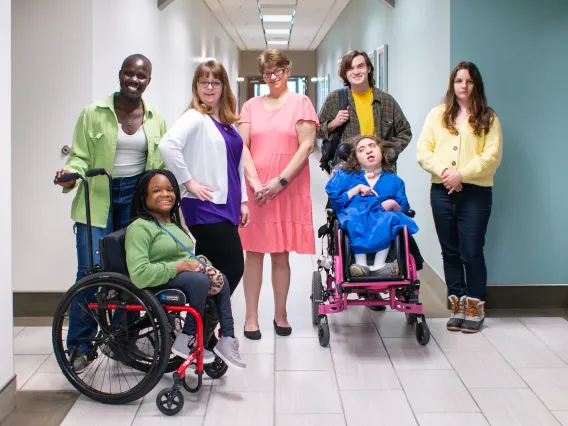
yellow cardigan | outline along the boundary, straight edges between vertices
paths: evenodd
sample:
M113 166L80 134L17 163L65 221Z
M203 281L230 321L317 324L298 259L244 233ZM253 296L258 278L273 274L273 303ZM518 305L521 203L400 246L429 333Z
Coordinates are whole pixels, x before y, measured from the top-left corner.
M425 123L417 144L417 160L421 167L432 175L432 183L441 183L441 175L445 169L452 171L456 170L461 173L464 183L488 187L493 186L493 177L501 162L503 141L502 129L498 118L495 114L490 130L485 134L480 136L474 134L467 120L457 127L458 135L451 134L442 124L442 115L445 109L445 105L441 105L432 109L426 118Z

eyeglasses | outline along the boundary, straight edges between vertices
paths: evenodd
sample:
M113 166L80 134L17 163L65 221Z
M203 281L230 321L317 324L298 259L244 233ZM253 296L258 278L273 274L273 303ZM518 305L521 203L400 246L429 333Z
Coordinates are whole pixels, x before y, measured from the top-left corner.
M277 77L279 77L283 74L286 69L287 68L279 68L271 72L267 72L262 74L263 78L265 79L269 79L273 75Z
M209 87L210 84L214 90L223 86L223 82L219 80L214 80L210 81L205 79L202 79L198 81L198 84L200 87L205 89Z

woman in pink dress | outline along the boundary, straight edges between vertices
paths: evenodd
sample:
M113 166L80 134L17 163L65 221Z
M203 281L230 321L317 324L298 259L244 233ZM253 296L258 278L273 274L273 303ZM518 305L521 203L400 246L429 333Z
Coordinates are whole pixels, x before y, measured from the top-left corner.
M272 265L272 281L275 301L274 326L276 333L283 336L290 335L292 330L287 318L286 302L290 283L289 252L294 251L300 254L315 254L315 249L308 158L314 147L316 128L319 124L316 112L309 98L288 91L287 82L290 75L291 62L286 55L277 49L268 49L259 56L258 67L270 91L269 95L252 98L244 104L239 124L239 130L244 142L245 172L249 201L251 221L248 227L240 229L242 244L246 254L244 277L244 287L246 307L245 336L255 341L262 338L258 321L258 304L262 280L264 255L270 252Z

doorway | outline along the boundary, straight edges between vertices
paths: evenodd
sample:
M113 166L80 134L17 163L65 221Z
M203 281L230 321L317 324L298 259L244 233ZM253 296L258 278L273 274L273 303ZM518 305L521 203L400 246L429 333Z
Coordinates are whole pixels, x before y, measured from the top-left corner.
M268 94L269 90L268 86L261 77L249 77L248 80L247 100L253 97L258 96L262 96ZM289 90L302 95L307 95L308 87L307 83L308 79L307 77L299 77L295 76L289 78L287 84Z

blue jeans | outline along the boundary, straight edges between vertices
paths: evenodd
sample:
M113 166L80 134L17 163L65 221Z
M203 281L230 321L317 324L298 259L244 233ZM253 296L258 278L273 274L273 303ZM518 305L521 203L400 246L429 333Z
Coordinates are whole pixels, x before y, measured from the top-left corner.
M114 231L127 227L130 222L130 208L132 200L140 175L131 177L115 178L112 183L113 187L112 199L114 210L113 224L109 213L106 228L92 227L92 244L93 260L95 265L100 264L99 245L99 240ZM69 317L69 326L67 340L67 348L71 351L76 344L80 343L79 350L83 355L88 352L92 341L97 332L97 323L86 304L95 301L97 286L79 292L75 300L71 303ZM86 276L90 267L89 262L88 233L86 224L75 223L76 241L78 268L76 279L78 281Z
M153 289L155 291L167 288L174 288L182 290L187 295L187 300L189 305L198 311L203 319L205 314L205 309L209 288L209 279L204 273L187 271L179 274L164 285ZM227 278L223 274L224 284L220 292L216 295L211 297L215 303L219 319L222 336L234 337L234 325L232 313L230 297L231 297L230 288ZM184 325L183 332L188 335L196 335L196 325L194 317L188 313Z
M460 298L464 295L486 301L487 271L484 255L485 236L491 212L492 202L492 188L468 184L464 184L462 192L456 192L449 195L447 190L440 184L433 184L431 190L431 203L435 225L442 250L444 272L449 295L454 295Z

